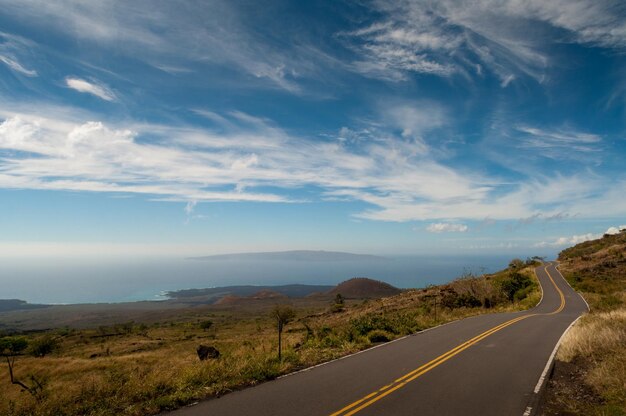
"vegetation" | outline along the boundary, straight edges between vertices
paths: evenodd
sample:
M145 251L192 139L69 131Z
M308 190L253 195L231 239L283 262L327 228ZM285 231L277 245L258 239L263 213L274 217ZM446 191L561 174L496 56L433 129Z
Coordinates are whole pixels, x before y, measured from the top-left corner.
M22 349L12 370L17 380L42 380L40 397L21 393L19 386L12 385L8 377L0 377L0 414L13 416L40 415L135 415L154 414L204 398L217 396L242 387L256 384L296 370L326 361L442 323L476 314L528 308L537 303L540 296L531 266L536 263L524 263L523 267L510 267L493 275L475 276L469 274L446 285L403 291L397 295L376 299L344 299L342 290L343 309L335 310L339 297L333 294L326 298L294 300L291 307L275 306L272 299L261 299L238 306L226 305L219 309L193 308L177 320L171 319L148 323L133 322L75 330L65 328L20 336L32 347ZM195 350L201 344L212 345L220 351L219 359L200 361ZM36 354L32 346L40 342L46 346L53 339L54 349L44 348L45 354ZM282 356L276 357L279 343ZM0 370L7 371L5 363Z
M544 415L564 414L597 415L626 415L626 319L626 231L613 235L606 235L600 239L582 243L561 252L559 258L561 262L560 268L566 278L575 289L581 292L590 305L591 311L578 322L566 335L557 355L555 370L555 376L548 386Z

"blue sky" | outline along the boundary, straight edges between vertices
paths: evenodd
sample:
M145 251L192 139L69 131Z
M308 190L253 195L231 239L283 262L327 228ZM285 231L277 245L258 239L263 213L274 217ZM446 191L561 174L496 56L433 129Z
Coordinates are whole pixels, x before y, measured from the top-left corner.
M480 253L547 254L626 224L626 6L620 1L565 0L545 1L277 1L10 1L0 0L0 247L4 256L63 255L195 254L292 249L319 249L390 254Z

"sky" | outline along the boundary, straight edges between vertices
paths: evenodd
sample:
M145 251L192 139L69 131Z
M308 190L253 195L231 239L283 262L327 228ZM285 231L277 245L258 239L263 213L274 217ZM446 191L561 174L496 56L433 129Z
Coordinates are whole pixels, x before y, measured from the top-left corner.
M4 257L69 256L205 255L230 252L317 249L379 254L522 254L553 255L567 246L617 230L626 222L626 3L619 1L579 0L365 1L137 1L0 0L0 251Z

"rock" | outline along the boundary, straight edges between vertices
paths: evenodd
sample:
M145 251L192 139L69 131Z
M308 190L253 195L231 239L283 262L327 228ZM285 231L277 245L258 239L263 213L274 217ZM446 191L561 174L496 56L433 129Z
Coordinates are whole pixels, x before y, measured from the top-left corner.
M217 349L212 346L199 345L197 348L197 353L200 360L203 361L207 359L215 359L219 358L220 354L220 353Z

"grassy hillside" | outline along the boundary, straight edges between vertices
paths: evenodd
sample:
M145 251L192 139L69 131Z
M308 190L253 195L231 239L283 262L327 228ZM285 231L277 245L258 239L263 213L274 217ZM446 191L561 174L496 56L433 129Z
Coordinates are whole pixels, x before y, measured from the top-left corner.
M626 415L626 231L616 235L606 235L600 239L586 242L567 249L560 253L560 268L566 278L575 289L581 292L590 305L591 312L579 321L566 336L557 356L554 375L548 387L544 409L544 415Z
M340 296L314 301L309 298L303 304L291 303L297 317L286 326L283 336L283 360L277 360L277 337L276 324L269 315L274 299L263 297L245 303L245 310L235 304L209 309L205 307L189 309L178 318L143 323L128 322L85 329L57 329L44 332L0 335L0 353L8 354L12 346L29 346L19 351L13 366L15 379L32 391L10 382L7 363L0 364L0 415L138 415L153 414L261 382L295 370L335 358L439 324L471 315L507 310L525 309L537 303L540 295L531 262L513 261L509 268L498 273L481 277L467 276L445 285L404 291L398 295L377 299L351 300ZM195 350L201 344L216 347L220 353L219 359L200 361Z

